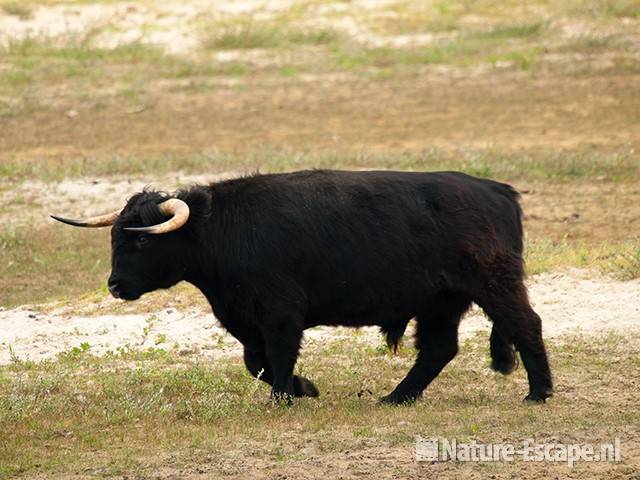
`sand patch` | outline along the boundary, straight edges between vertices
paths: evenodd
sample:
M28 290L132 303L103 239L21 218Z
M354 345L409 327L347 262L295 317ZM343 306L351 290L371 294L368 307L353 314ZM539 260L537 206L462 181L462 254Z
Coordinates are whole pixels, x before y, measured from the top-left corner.
M106 315L86 316L73 314L67 309L59 309L48 312L28 307L0 311L0 363L8 363L14 358L29 359L38 361L48 359L86 343L91 352L99 355L120 349L137 349L160 348L212 358L241 354L241 345L220 326L210 312L192 308L181 310L172 308L146 314ZM640 330L640 280L622 282L599 276L585 270L572 270L562 273L546 273L530 278L530 295L535 308L543 319L544 336L548 338L560 338L566 335L605 333L611 331L625 333ZM316 327L305 332L306 347L343 338L378 346L383 342L377 328L369 327L356 330L346 328ZM488 331L492 326L477 307L467 314L461 325L461 336L466 339L480 331ZM117 300L105 300L106 304Z

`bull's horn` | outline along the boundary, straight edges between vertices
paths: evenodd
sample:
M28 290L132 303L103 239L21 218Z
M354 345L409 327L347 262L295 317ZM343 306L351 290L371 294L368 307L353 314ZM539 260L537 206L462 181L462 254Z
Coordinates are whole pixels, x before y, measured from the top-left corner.
M51 218L66 224L79 227L104 227L113 225L116 220L122 211L122 208L113 212L99 216L92 217L88 219L78 220L72 219L51 215Z
M189 206L183 201L179 199L169 199L157 205L161 213L166 216L171 216L170 219L162 223L156 225L145 227L125 227L124 230L147 233L154 234L161 234L170 232L178 229L184 225L187 221L190 213Z

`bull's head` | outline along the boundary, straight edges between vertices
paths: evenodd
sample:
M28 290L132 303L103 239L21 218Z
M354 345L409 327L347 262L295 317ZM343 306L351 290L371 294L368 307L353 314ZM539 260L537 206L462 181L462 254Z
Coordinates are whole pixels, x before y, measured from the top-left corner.
M111 234L112 248L112 270L108 282L109 290L114 297L129 300L135 300L145 293L160 288L169 288L184 278L186 267L184 252L189 251L188 236L180 234L180 230L190 218L190 208L186 202L177 198L167 198L166 194L146 191L133 196L123 209L107 214L82 220L70 219L52 215L55 220L78 227L103 227L112 226Z

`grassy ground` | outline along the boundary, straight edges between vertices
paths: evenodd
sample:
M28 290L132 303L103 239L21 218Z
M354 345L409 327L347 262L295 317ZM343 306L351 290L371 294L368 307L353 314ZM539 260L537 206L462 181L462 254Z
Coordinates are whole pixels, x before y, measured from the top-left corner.
M452 0L432 2L396 2L387 7L360 9L345 2L346 12L317 14L320 4L314 1L299 2L290 8L266 15L258 12L210 18L203 14L192 26L196 45L185 55L170 54L147 39L158 27L145 23L134 40L120 42L115 48L103 47L105 38L123 31L120 25L99 23L80 32L54 38L36 34L7 39L0 48L0 81L1 115L6 118L31 114L36 111L55 111L62 103L86 103L90 111L137 107L141 103L152 103L158 96L211 91L231 83L240 85L258 80L278 83L295 81L306 75L346 74L369 80L393 79L422 75L434 66L469 69L482 66L499 73L523 71L530 73L630 75L638 72L637 43L634 27L640 8L637 2L574 1L570 2L472 2ZM25 2L5 1L1 5L6 14L24 18L32 16L41 4L83 4L92 2ZM398 35L436 35L426 44L394 40ZM340 28L340 16L351 19L359 28ZM149 3L141 2L140 9L151 8Z
M471 175L508 181L575 183L597 179L602 182L621 183L635 182L640 177L640 165L634 151L629 148L605 153L585 151L553 152L547 151L507 152L490 149L476 149L454 150L433 148L417 152L373 153L362 153L329 152L305 154L274 150L264 150L240 155L222 152L201 153L183 156L172 154L142 157L134 156L121 156L82 158L63 156L46 161L26 161L22 159L8 158L0 164L0 174L10 181L39 180L50 182L66 178L114 175L140 176L151 173L158 175L179 171L194 174L205 172L212 173L224 173L234 170L251 173L257 170L275 172L314 168L395 169L415 171L459 170Z
M525 438L575 443L613 441L614 436L622 437L623 462L599 466L583 464L572 469L573 474L614 472L622 478L637 469L640 438L637 383L640 364L636 356L627 354L637 348L639 338L613 335L596 338L576 338L550 346L558 393L546 406L524 406L520 399L526 392L526 381L522 368L508 378L489 372L486 339L482 336L465 342L460 354L427 391L424 399L411 407L393 408L376 406L376 398L391 389L412 364L413 350L404 347L399 356L391 356L385 349L359 343L356 336L342 342L309 345L297 369L316 381L323 395L318 399L299 399L291 409L269 404L267 387L248 376L238 358L209 363L156 350L140 353L122 351L101 359L77 348L54 361L38 364L18 361L0 369L0 428L8 434L0 437L0 476L24 473L31 476L42 474L65 478L80 474L100 476L128 475L142 478L203 474L242 479L259 464L267 475L269 471L307 479L304 464L326 469L326 474L350 477L339 469L358 465L361 474L371 474L375 459L384 462L379 478L396 478L414 474L422 468L450 479L479 467L462 464L417 465L412 461L415 435L495 442L517 442ZM502 478L506 473L534 478L539 466L518 462L513 465L481 465L481 471ZM545 473L563 476L570 470L564 465L546 464Z
M192 174L292 170L303 168L378 168L412 170L459 170L512 183L523 192L528 273L578 266L590 268L624 279L640 278L640 96L640 3L636 0L455 0L331 3L308 0L246 12L214 8L176 15L173 3L78 0L0 1L0 308L51 301L80 309L104 298L109 265L108 232L75 230L44 222L53 207L49 194L64 180L153 182L179 172ZM395 478L439 475L443 477L604 477L610 467L619 478L633 477L640 457L637 408L638 337L570 338L550 345L559 394L545 407L526 408L519 403L526 390L523 371L504 379L487 370L486 338L471 340L416 407L395 409L375 406L375 398L390 390L411 365L412 349L404 349L398 358L364 343L311 345L299 368L317 382L324 395L318 400L301 400L288 410L270 405L266 388L249 378L237 357L214 363L162 351L122 351L100 359L80 349L41 365L18 360L0 369L0 476L52 477L125 476L244 478L256 469L264 478L307 478L318 470L335 479L353 474ZM529 436L573 442L610 442L616 434L623 440L624 462L614 465L580 465L573 470L559 465L476 465L454 464L418 465L412 461L414 435L518 441ZM118 312L154 309L177 301L207 308L194 290L180 285L177 290L152 294L139 303L115 306ZM75 29L47 36L59 9L71 9L63 18ZM86 6L110 12L98 21L74 24ZM85 201L54 203L73 212L94 210ZM112 200L116 209L127 195Z

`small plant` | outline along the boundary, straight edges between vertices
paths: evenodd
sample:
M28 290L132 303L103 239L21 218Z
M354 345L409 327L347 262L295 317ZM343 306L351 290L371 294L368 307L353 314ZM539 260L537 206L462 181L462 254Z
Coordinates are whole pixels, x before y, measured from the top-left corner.
M57 355L60 360L64 360L73 361L78 360L84 357L89 352L90 348L90 344L87 342L82 342L79 346L75 346L66 352L62 352Z
M213 347L216 348L223 348L225 344L224 339L226 334L222 333L213 333L211 336L214 343L213 342Z
M10 362L14 365L18 365L21 363L21 359L19 357L15 352L12 346L10 344L9 349Z
M141 340L139 344L142 345L145 343L155 323L158 319L157 315L153 314L149 316L148 316L146 320L145 326L143 327L143 331Z

